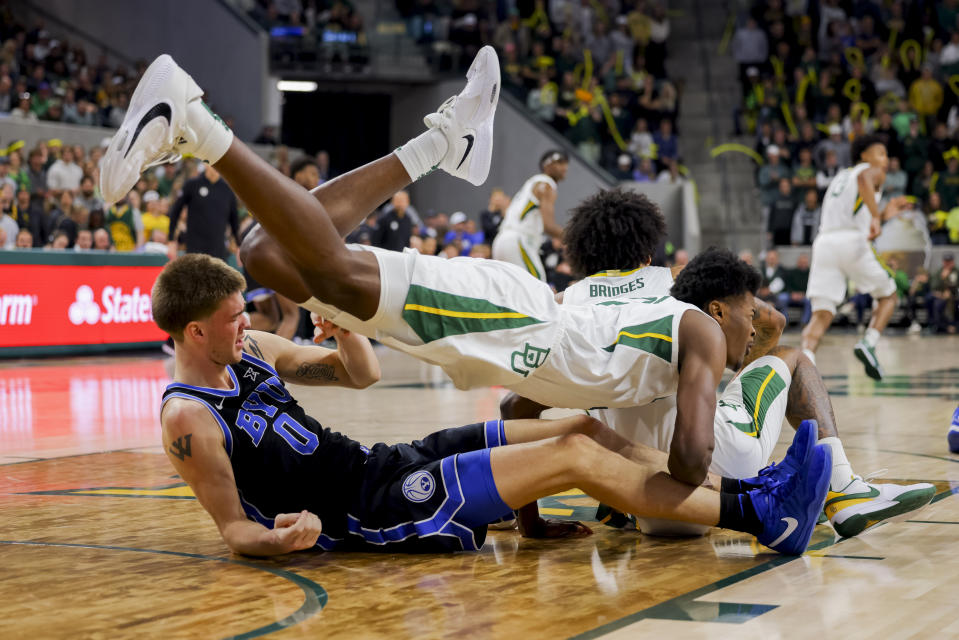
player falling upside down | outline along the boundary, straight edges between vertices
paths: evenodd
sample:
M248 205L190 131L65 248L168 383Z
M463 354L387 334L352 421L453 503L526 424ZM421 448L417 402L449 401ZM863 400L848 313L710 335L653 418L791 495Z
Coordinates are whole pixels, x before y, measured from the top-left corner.
M833 467L825 511L837 532L846 537L861 533L865 528L922 507L934 497L935 487L927 483L908 485L867 483L853 472L844 452L827 390L816 368L798 349L777 344L786 319L770 305L755 299L758 311L752 322L757 337L742 363L728 363L737 374L720 396L713 424L715 443L710 470L726 477L750 477L767 464L779 437L784 418L795 426L807 419L817 420L821 443L833 449ZM580 280L563 293L563 305L617 305L635 299L672 295L705 311L727 332L729 311L736 301L724 292L731 275L741 271L752 276L751 290L758 286L758 274L729 251L710 249L696 256L685 268L669 269L650 265L653 253L665 237L666 224L657 206L642 194L616 189L591 195L573 210L564 234L566 256ZM675 395L642 406L623 408L603 408L589 413L626 438L667 452L684 445L685 434L674 430L677 407ZM534 418L547 408L510 393L501 404L504 418ZM645 533L690 533L690 528L645 520L640 523ZM651 334L642 339L652 346L663 342Z
M494 52L486 46L471 66L466 87L425 120L430 129L391 155L322 185L311 195L251 152L201 101L202 90L167 56L160 56L143 75L125 120L105 154L100 184L106 200L123 197L146 167L185 151L213 164L270 232L248 235L242 261L258 280L345 329L368 336L444 368L460 388L503 384L543 403L576 407L638 405L675 392L678 400L676 427L694 434L686 451L670 453L667 478L654 466L626 466L592 438L547 431L505 438L509 442L529 442L524 446L497 448L478 467L498 490L497 514L481 511L480 521L577 484L612 506L631 504L630 512L709 524L720 523L720 494L696 487L706 480L713 443L711 424L715 407L715 392L726 360L741 361L751 337L752 295L742 282L729 341L714 321L693 306L671 299L619 306L565 307L556 304L549 286L510 265L488 260L451 259L344 246L342 238L388 196L436 167L480 185L488 174L500 72ZM788 492L788 516L770 509L759 540L778 549L803 550L825 497L832 452L802 443L798 459L812 458L813 464L774 470L790 479L779 493ZM647 322L672 336L668 359L635 346L628 337ZM573 469L588 450L599 452L592 462L606 467L592 479ZM749 519L755 507L731 492L729 512ZM770 482L768 473L746 487L749 492ZM221 370L220 389L228 378Z
M865 335L854 347L854 354L864 365L867 375L876 380L882 380L883 372L876 355L875 348L895 309L898 299L895 282L890 271L881 261L870 242L880 234L882 222L897 215L907 203L905 197L893 198L881 212L878 207L888 165L887 149L881 136L866 135L856 138L852 145L852 159L859 164L838 173L828 187L823 201L820 228L812 247L812 257L806 295L811 302L812 317L802 333L802 349L814 363L814 354L822 337L830 325L839 305L845 300L847 279L852 279L860 292L869 294L878 301Z
M569 162L566 153L555 149L544 153L539 162L541 172L528 179L512 199L505 213L498 233L492 245L492 259L508 262L528 271L531 275L545 282L546 274L539 254L544 232L551 237L558 238L562 236L562 228L555 222L555 207L557 183L565 179Z
M283 383L364 387L379 379L379 365L366 338L327 326L337 341L337 350L298 345L274 335L250 330L244 310L244 278L220 260L194 253L167 264L151 293L155 322L175 339L175 375L163 396L161 419L164 446L170 461L215 521L226 544L238 554L273 555L308 548L352 550L439 551L476 550L484 543L487 523L535 499L577 486L618 509L747 531L782 553L801 553L807 545L827 485L831 451L815 445L815 427L810 423L800 430L785 464L744 482L710 477L723 491L693 487L668 477L661 453L629 442L587 415L560 420L491 421L440 431L410 444L365 446L323 427L297 404ZM549 536L584 532L583 527L544 524L534 535Z

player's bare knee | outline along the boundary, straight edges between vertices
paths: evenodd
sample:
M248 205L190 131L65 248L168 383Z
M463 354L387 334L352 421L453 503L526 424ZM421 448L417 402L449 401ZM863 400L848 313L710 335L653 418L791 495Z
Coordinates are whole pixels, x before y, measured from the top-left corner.
M556 444L560 449L560 456L569 472L577 479L589 477L595 470L599 462L597 458L601 447L588 435L577 432L572 432L559 437Z
M784 361L790 371L794 370L800 358L805 357L797 347L782 345L777 345L770 350L766 355L776 357Z
M595 440L601 434L604 429L609 429L602 422L586 414L574 417L574 431L586 435Z
M239 252L241 261L248 272L262 282L268 281L272 271L271 267L274 259L270 246L271 242L269 237L263 229L257 224L246 236L240 246Z

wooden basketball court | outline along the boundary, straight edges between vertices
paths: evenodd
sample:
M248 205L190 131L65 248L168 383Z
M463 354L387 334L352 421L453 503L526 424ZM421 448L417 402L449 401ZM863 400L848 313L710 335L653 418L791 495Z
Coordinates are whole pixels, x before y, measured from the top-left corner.
M213 523L177 476L159 446L158 406L168 379L163 359L140 357L0 362L0 638L224 638L229 637L418 638L422 637L531 638L793 638L958 637L959 621L952 598L959 581L959 458L948 453L945 431L959 398L959 337L891 337L879 345L888 380L875 385L852 356L853 334L828 336L819 352L819 364L832 393L843 442L856 471L894 482L933 481L940 490L933 504L906 521L881 525L855 539L839 540L829 526L818 526L810 550L801 558L786 558L759 546L751 536L714 530L703 538L675 540L653 538L592 523L595 535L572 541L526 540L514 532L491 532L482 552L439 555L301 553L265 561L232 555L222 542ZM367 391L293 389L308 411L323 423L366 443L410 440L437 429L498 416L499 389L457 392L438 370L382 348L383 382ZM593 501L575 491L540 502L550 516L593 520ZM793 431L786 426L776 455L781 455ZM315 490L334 493L343 487L327 486Z

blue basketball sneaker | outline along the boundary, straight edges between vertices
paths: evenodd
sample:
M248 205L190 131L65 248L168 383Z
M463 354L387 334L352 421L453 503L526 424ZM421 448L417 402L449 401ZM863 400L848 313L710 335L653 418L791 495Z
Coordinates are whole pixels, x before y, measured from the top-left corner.
M832 451L827 445L816 445L806 465L784 481L780 478L768 478L768 484L748 493L758 517L763 526L763 532L757 537L760 543L780 553L790 555L800 555L805 551L824 505L832 470Z
M948 437L949 450L953 453L959 453L959 407L957 407L953 415Z
M743 482L759 485L766 485L769 479L777 479L784 481L795 474L806 466L809 460L818 439L818 424L816 420L809 419L801 422L794 435L794 439L781 462L771 464L761 469L756 477L744 479Z

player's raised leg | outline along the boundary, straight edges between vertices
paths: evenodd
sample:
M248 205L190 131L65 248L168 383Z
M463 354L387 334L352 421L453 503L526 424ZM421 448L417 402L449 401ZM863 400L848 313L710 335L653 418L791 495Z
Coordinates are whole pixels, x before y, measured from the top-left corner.
M379 298L378 266L374 256L345 249L335 223L318 200L264 162L237 139L201 101L202 89L168 56L160 56L146 71L132 99L128 115L107 152L101 185L106 200L116 200L126 194L144 168L175 158L178 153L188 152L215 165L237 193L258 215L264 228L274 236L295 265L313 295L363 320L375 314ZM406 175L402 176L396 162L387 159L380 168L388 175L380 190L393 191L396 185L440 167L473 183L481 183L487 175L492 144L492 121L498 95L499 72L494 52L483 49L470 71L477 81L469 83L463 93L444 103L439 112L426 117L429 126L449 142L446 148L436 145L437 133L428 132L395 154ZM340 227L350 225L349 205L340 198L332 198ZM356 210L364 208L375 193L358 196ZM295 299L303 291L280 291ZM334 194L345 189L343 184L329 190Z

